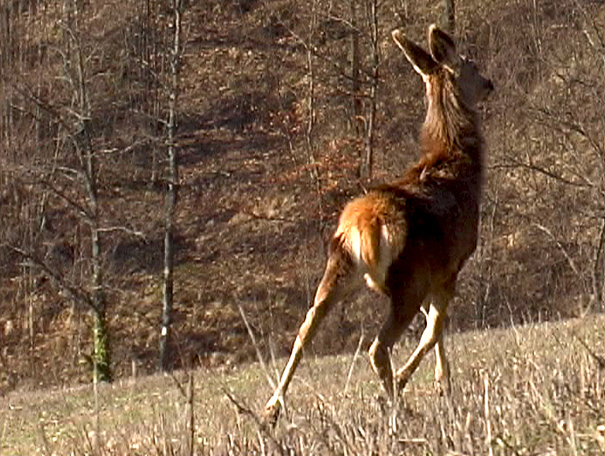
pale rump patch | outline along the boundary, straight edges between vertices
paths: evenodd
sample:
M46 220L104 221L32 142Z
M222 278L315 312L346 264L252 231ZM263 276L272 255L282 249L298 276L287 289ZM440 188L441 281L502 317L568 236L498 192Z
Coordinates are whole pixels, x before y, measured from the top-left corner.
M385 225L381 225L379 239L378 252L375 252L373 256L376 261L373 265L367 265L368 270L364 275L367 285L374 290L383 291L385 286L386 277L388 269L393 261L400 254L400 249L395 246L393 242L393 237L389 228Z
M399 230L381 222L381 214L369 214L360 210L372 203L362 199L356 201L343 212L336 234L340 239L342 246L349 251L360 273L364 278L368 287L384 293L387 271L393 261L402 252L400 236L395 235Z
M346 239L345 244L349 249L356 264L362 263L362 243L361 234L358 228L355 226L349 229L346 233L343 233L343 240Z

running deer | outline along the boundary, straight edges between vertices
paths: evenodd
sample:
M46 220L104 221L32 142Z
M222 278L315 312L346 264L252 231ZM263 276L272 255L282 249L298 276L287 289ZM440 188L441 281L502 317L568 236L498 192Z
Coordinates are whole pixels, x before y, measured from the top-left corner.
M458 273L476 248L483 172L483 143L478 116L474 107L494 89L492 82L479 73L474 63L458 55L453 38L432 24L428 30L430 54L404 36L398 29L392 33L393 39L425 82L428 106L425 120L420 132L421 159L396 181L379 187L348 203L341 214L337 229L331 240L325 272L316 293L314 302L300 328L289 359L274 394L265 406L265 418L274 424L279 414L283 398L306 346L315 334L321 321L332 307L366 282L368 286L391 298L390 313L369 351L371 364L390 399L403 388L427 352L435 345L436 351L435 381L448 393L449 387L449 370L443 343L443 331L447 316L447 306L454 293ZM391 348L430 296L431 300L426 316L427 324L418 346L404 366L393 375L390 356Z

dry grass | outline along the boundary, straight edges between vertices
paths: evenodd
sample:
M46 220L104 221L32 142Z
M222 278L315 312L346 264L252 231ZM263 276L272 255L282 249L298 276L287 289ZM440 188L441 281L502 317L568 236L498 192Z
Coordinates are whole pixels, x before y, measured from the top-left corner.
M0 419L2 454L146 455L199 454L407 454L597 455L605 452L605 317L595 315L582 319L503 330L464 333L451 336L449 345L454 377L452 398L437 397L432 388L432 363L425 362L394 408L384 402L378 384L365 359L344 356L307 359L291 387L286 414L274 431L259 425L257 416L270 392L264 373L257 364L228 371L195 371L193 394L187 389L187 373L180 373L174 378L157 376L133 379L99 387L96 396L92 387L10 394L4 399ZM410 350L407 343L394 355L400 364ZM347 388L347 379L353 362L353 374Z
M348 67L349 40L339 35L348 17L348 2L275 0L243 1L209 0L191 3L186 10L180 127L181 165L175 281L175 365L210 367L255 359L236 306L242 304L257 335L271 334L277 356L285 355L325 265L324 245L345 202L369 185L357 178L356 167L362 143L350 127ZM489 165L484 198L481 245L463 271L451 325L459 329L576 315L587 307L605 268L598 260L600 222L604 205L602 156L596 153L603 142L603 50L599 40L605 4L589 0L472 2L457 5L459 38L499 88L483 110ZM88 57L96 143L100 153L102 216L107 227L132 227L144 237L117 230L106 233L104 261L115 377L126 378L134 360L139 370L152 374L157 364L162 238L162 185L150 185L154 169L153 150L162 155L163 132L143 114L164 107L167 97L156 88L154 65L166 61L161 45L171 32L164 2L118 1L83 2L82 32ZM0 267L0 394L16 389L56 386L89 381L90 326L88 316L36 270L24 271L19 258L0 244ZM30 133L39 108L28 98L0 88L4 106L15 106L13 123L5 139L15 145L1 152L2 242L31 250L59 265L65 279L87 291L90 262L88 228L74 209L43 186L29 185L54 167L62 140L52 116L45 114L40 125L41 139ZM398 26L423 43L426 26L438 19L438 1L381 2L381 66L376 145L376 184L392 180L417 159L417 128L424 115L422 85L391 40L389 31ZM70 112L71 86L65 82L60 20L65 2L16 2L39 13L23 13L12 27L14 48L6 50L7 59L26 49L27 72L14 63L2 75L38 88L48 104ZM364 325L376 299L374 295L334 314L334 323L319 335L316 352L325 355L355 350L357 338L352 330ZM306 135L309 99L306 44L317 45L315 97L317 123L314 133L319 186L310 173ZM82 199L82 185L59 172L53 185ZM75 167L71 146L60 147L61 166ZM578 128L590 136L590 142L573 130ZM41 233L40 217L50 222ZM313 27L312 10L319 14ZM144 5L153 9L149 18Z

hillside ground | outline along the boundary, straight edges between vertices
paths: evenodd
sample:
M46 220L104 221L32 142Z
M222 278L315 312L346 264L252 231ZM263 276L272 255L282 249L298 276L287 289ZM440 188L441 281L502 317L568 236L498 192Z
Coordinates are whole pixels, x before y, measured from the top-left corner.
M87 386L22 393L13 392L3 399L0 417L0 453L4 455L186 455L282 454L481 455L601 455L605 450L605 317L592 315L559 323L537 324L503 330L474 331L452 335L447 344L453 369L453 389L450 399L436 395L432 385L432 357L427 357L394 408L387 404L365 356L308 357L299 370L287 398L287 411L274 430L259 424L260 413L271 392L265 371L256 363L224 369L203 369L166 376L134 377L111 385ZM412 347L412 340L395 350L395 364L401 364ZM269 367L269 376L274 376L286 360L279 359Z
M362 179L358 171L366 137L355 123L368 120L372 80L370 1L360 2L358 28L351 26L349 2L325 0L205 0L185 4L177 140L181 174L175 225L174 368L211 369L252 362L257 356L240 313L244 312L264 356L286 357L323 271L326 246L343 205L375 184L389 182L418 160L418 134L425 108L423 83L392 40L389 32L398 27L425 48L427 26L439 20L441 1L389 0L377 3L379 67L376 96L373 179ZM80 50L89 94L92 142L98 163L103 275L113 372L118 379L157 372L162 290L166 128L173 14L164 0L6 2L0 9L2 16L0 66L0 395L91 382L92 331L90 306L69 296L44 271L13 252L15 247L34 255L64 283L87 295L92 291L91 225L79 209L89 204L74 146L79 135L74 62ZM479 109L486 141L486 170L479 246L462 271L450 312L453 332L562 319L605 310L605 78L604 3L600 0L470 0L457 2L456 35L461 48L496 85L495 93ZM362 330L366 349L388 311L384 298L367 292L332 311L309 351L320 357L354 352ZM351 37L360 34L360 89L352 93ZM79 21L65 34L70 7L80 7ZM351 107L361 99L362 120Z

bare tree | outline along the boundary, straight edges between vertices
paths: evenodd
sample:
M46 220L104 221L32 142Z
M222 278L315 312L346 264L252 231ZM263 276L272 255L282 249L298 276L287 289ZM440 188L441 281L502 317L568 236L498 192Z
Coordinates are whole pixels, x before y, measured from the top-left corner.
M362 162L362 170L361 177L370 179L372 176L374 157L374 139L376 127L375 125L376 121L377 92L378 88L380 59L379 50L378 0L368 0L366 4L366 13L370 34L370 88L368 100L369 104L366 115L367 119L365 133L365 153Z
M454 34L455 32L455 0L442 0L442 4L443 6L441 22L443 28L449 32L449 33Z
M73 46L76 65L72 76L77 83L79 111L77 115L77 139L74 144L79 160L82 165L82 176L88 200L87 222L90 228L92 273L91 278L92 308L94 317L93 330L93 357L95 376L95 380L104 381L111 381L109 341L109 335L107 330L106 299L103 284L104 279L101 261L102 253L102 242L100 226L100 210L98 197L97 176L97 159L92 142L90 128L92 118L84 66L84 59L78 26L79 13L78 2L74 0L72 4L73 12L73 18L66 31Z
M167 156L168 166L167 187L165 207L164 264L162 316L159 351L159 366L162 371L168 370L171 356L171 342L174 284L174 217L176 208L179 176L177 147L175 142L176 138L179 85L180 61L182 53L181 36L181 30L183 7L183 0L173 0L172 4L173 20L173 44L170 59L170 83L169 106L167 129Z
M41 90L30 87L28 81L16 80L11 81L11 87L33 109L14 103L11 108L35 119L37 125L43 113L56 125L54 158L47 161L43 159L23 169L15 165L21 174L19 178L41 195L43 206L49 195L61 202L73 212L89 233L88 239L90 268L87 272L88 285L77 285L67 280L61 271L37 252L33 237L27 242L22 242L18 245L10 243L12 250L20 254L28 267L34 267L58 286L66 296L90 310L92 314L93 349L90 357L94 381L108 381L112 380L109 336L107 325L107 307L103 258L103 234L106 229L102 226L101 207L99 199L98 154L93 139L92 127L93 117L88 86L89 78L90 49L85 49L83 34L80 26L81 14L78 2L74 0L64 0L61 22L61 47L57 50L62 60L62 80L68 88L69 101L53 104L39 96ZM56 185L60 175L68 185ZM42 228L46 225L43 219L38 225ZM58 164L61 153L63 163Z
M351 80L351 98L352 106L351 113L353 129L356 136L363 137L363 131L362 106L360 90L361 83L360 78L360 50L359 37L360 33L358 21L358 0L350 0L350 23L351 27L350 40L350 52L351 70L350 74Z

